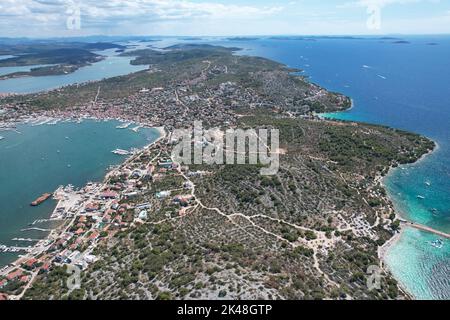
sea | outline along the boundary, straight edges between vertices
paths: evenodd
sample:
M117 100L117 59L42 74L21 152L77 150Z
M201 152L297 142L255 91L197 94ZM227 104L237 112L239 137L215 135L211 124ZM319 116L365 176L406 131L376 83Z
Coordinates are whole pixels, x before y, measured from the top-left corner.
M191 39L175 38L159 38L159 42L139 43L140 47L162 48L179 43L202 43L241 48L236 54L262 56L285 64L290 67L299 69L298 73L329 90L346 94L353 99L353 108L344 112L324 115L330 118L379 124L419 133L437 142L439 148L415 164L402 166L391 171L384 183L397 210L405 219L423 224L450 234L450 36L328 37L284 37L278 38L259 36L250 39L210 37ZM450 241L444 239L441 249L431 244L440 238L432 234L406 227L400 238L387 252L385 259L386 264L400 284L417 299L450 299ZM39 84L40 79L28 78L6 80L22 81L26 92L34 92L81 81L95 80L114 75L114 64L94 74L85 68L86 76L81 77L66 75L72 78L60 84L57 79ZM2 200L0 204L0 219L7 209L9 225L16 225L16 230L31 220L21 208L16 212ZM24 196L23 188L33 188L38 180L33 179L10 189L8 200ZM50 189L45 184L29 193L28 198L19 201L21 206L26 207L31 198ZM45 176L52 175L53 165L44 170L30 170L40 161L36 160L28 165L31 176L39 171ZM1 146L5 141L0 141L0 157L7 157L14 167L27 168L21 163L13 160L14 155L4 155ZM0 81L0 92L13 92L17 86ZM87 173L84 180L95 179L94 171L100 177L104 172L105 166ZM77 153L80 147L75 145L72 151L78 154L80 163L87 164L86 153ZM132 72L127 61L119 66L120 74ZM17 169L14 178L8 175L8 184L16 185L15 177L22 177L22 172ZM102 143L111 143L107 135L103 136L102 142L90 151L96 154ZM0 190L4 184L3 159L0 163ZM48 146L53 136L34 141ZM0 220L0 232L9 233L10 227L2 227L4 222ZM104 155L111 157L110 151L111 145L104 149ZM22 149L22 156L27 156L33 149ZM46 203L41 210L51 209L51 203ZM63 171L66 162L56 161ZM61 127L61 136L66 136L66 127ZM42 130L45 126L28 130ZM111 58L124 58L111 54ZM109 132L116 132L111 125ZM75 184L82 181L68 181Z

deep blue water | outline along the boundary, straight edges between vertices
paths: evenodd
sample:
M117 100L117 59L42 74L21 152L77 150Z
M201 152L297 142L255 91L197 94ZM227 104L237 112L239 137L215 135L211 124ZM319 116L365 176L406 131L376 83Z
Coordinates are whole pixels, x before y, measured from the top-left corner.
M261 39L254 41L215 41L215 43L244 48L240 53L266 57L303 70L310 80L330 90L346 94L354 100L354 108L346 112L329 115L331 117L386 125L422 134L436 141L440 146L434 153L418 163L392 171L385 184L399 211L408 219L428 225L443 231L450 232L450 36L422 37L408 37L409 44L398 44L373 38L367 39L330 39L318 38L314 41ZM437 236L407 228L399 242L386 255L387 264L401 284L419 299L450 299L450 241L446 240L442 249L433 248L430 244ZM421 200L417 196L426 197Z

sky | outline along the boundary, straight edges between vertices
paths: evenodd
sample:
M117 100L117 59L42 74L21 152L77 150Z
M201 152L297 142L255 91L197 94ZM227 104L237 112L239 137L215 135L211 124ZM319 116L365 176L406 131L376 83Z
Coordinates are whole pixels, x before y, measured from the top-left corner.
M450 34L450 0L298 0L294 1L248 0L0 0L0 37L49 37L53 36L62 37L93 35L145 35L210 36L288 35L367 35L390 34Z

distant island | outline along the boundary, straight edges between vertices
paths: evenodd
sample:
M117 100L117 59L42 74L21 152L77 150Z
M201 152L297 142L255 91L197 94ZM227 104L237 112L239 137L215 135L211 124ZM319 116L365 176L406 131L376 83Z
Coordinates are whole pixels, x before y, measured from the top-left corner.
M28 76L42 76L66 74L74 72L84 66L103 60L104 56L91 52L112 49L123 50L127 47L121 45L110 43L61 43L53 46L45 42L37 44L22 44L6 45L0 50L1 54L14 56L0 61L0 67L12 67L42 65L50 65L48 66L32 68L29 72L17 72L0 76L0 80Z
M412 43L409 41L403 40L400 40L392 42L394 44L408 44Z
M227 40L232 41L255 41L260 39L261 38L253 37L229 37L231 38L227 38Z

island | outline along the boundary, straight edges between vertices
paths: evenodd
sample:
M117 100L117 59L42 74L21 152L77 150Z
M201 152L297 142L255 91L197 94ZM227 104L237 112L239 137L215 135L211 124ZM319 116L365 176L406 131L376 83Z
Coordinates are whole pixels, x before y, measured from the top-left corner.
M398 233L400 222L382 184L382 179L392 167L416 161L434 148L434 143L422 136L382 126L322 119L319 113L343 111L351 107L351 98L327 90L298 75L298 71L264 58L235 55L237 49L203 45L177 45L158 51L148 49L125 53L136 57L133 63L149 65L149 69L124 76L62 88L38 94L5 96L0 101L0 122L6 127L33 117L73 119L88 117L100 119L113 118L161 129L160 139L145 148L136 151L120 166L110 171L102 182L91 183L79 190L63 186L53 194L59 202L51 217L62 219L61 225L13 264L0 272L0 292L10 299L367 299L406 299L410 298L384 266L378 250ZM275 176L260 175L261 164L230 165L182 164L172 158L174 143L171 135L176 129L189 128L200 119L205 128L275 128L279 130L280 168ZM380 287L373 289L367 286L367 278L374 266L380 269ZM73 286L73 265L79 270L80 287Z

